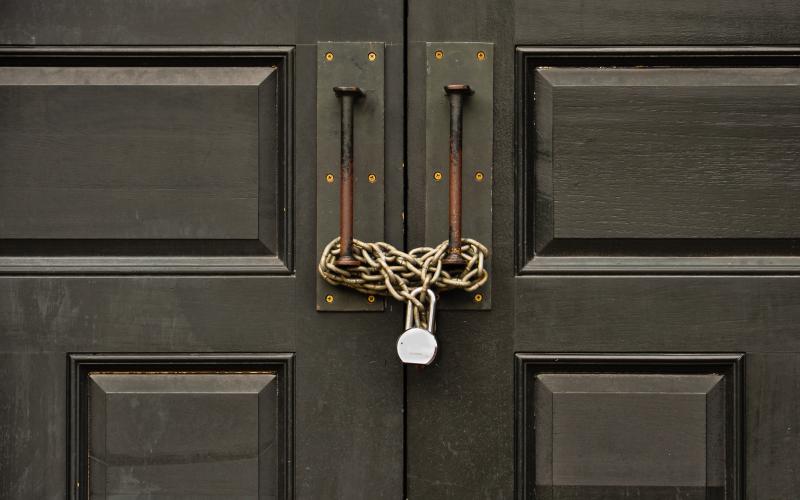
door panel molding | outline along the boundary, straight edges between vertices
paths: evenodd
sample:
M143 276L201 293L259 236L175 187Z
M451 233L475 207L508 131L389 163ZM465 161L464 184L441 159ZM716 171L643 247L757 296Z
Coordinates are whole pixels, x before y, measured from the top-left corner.
M0 49L0 97L8 105L0 123L0 137L9 145L0 166L4 179L0 192L5 208L0 223L0 273L219 273L290 274L292 270L292 52L290 47L250 48L46 48Z
M630 495L636 498L673 498L679 492L687 498L740 498L741 480L742 371L743 355L688 355L517 354L517 497L539 499Z
M293 484L292 458L293 400L293 354L114 354L74 354L69 356L70 382L70 490L73 498L102 498L141 493L142 484L162 494L217 495L221 497L292 498Z
M521 147L517 154L517 262L520 274L555 273L773 273L800 272L800 229L791 225L800 214L792 212L795 186L800 184L794 167L799 157L797 127L800 123L800 108L786 105L800 94L799 48L662 47L658 48L546 48L526 47L517 49L517 137Z

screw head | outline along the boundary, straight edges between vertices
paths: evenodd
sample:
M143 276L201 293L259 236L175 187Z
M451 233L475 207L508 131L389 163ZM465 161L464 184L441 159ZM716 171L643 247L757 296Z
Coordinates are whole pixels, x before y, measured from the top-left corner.
M476 181L481 182L484 180L484 173L480 171L479 171L475 173L475 177L474 175Z
M327 53L326 51L325 57L326 61L331 62L329 61L333 61L334 57L334 55L332 52L328 51Z
M484 51L478 51L476 55L476 56L479 61L483 61L486 59L486 55Z
M330 294L329 294L325 296L325 301L329 304L333 303L334 301L334 296Z
M478 293L473 296L473 300L477 303L478 303L482 302L483 298L482 294Z
M374 295L370 295L367 297L367 301L370 303L374 303L376 301L376 297Z
M329 183L333 183L335 178L333 174L332 173L328 173L325 177L326 181Z
M377 178L377 177L375 174L371 173L368 176L368 182L373 184L376 182Z
M374 62L377 58L377 54L374 52L369 52L368 55L368 59L370 62Z
M434 180L437 181L437 182L442 180L443 176L441 172L437 171L436 171L433 176Z
M437 60L441 60L443 58L444 54L445 53L441 50L436 50L434 53L434 55Z

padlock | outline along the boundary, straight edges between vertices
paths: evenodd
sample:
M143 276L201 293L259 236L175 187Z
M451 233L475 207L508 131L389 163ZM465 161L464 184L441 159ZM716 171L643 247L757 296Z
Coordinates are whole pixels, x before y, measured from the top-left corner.
M397 342L397 352L402 362L407 364L428 365L432 363L438 350L438 343L433 333L435 325L435 318L436 296L432 290L426 289L430 304L428 314L428 329L413 325L413 304L408 302L406 314L406 330L399 338ZM417 288L410 293L412 297L419 295L424 288Z

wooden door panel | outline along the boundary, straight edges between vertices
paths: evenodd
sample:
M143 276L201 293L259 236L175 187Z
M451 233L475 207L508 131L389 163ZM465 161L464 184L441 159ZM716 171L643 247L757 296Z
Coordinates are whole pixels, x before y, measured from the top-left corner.
M690 49L695 57L642 50L577 49L569 53L532 48L519 49L521 71L519 132L524 149L520 165L521 240L520 273L612 271L625 272L747 271L768 268L774 271L796 269L799 230L796 195L800 182L795 166L800 156L800 108L795 105L800 95L800 73L783 52L758 51L759 59L745 51L716 54L703 48Z
M800 155L800 70L793 68L705 68L701 69L541 68L536 70L535 97L537 199L549 200L538 204L534 218L553 238L537 240L536 247L541 251L555 240L680 239L795 238L800 234L800 206L792 201L800 185L800 173L794 168ZM628 253L621 243L617 252Z
M290 122L287 97L290 93L287 52L224 50L223 58L198 51L132 51L76 49L58 55L36 49L9 53L0 72L0 145L4 153L0 162L0 213L0 263L11 269L35 270L36 265L78 269L115 267L135 271L136 264L168 271L191 266L195 269L239 266L258 272L289 272L290 182L286 139Z
M527 498L533 496L538 499L570 499L574 498L709 499L737 498L739 470L740 382L740 356L649 356L535 355L517 354L519 397L520 494Z
M72 355L71 406L74 410L72 441L80 452L70 456L76 481L88 480L92 498L113 498L147 493L155 496L230 498L281 498L291 491L288 465L291 460L291 356L132 356Z
M254 239L258 237L259 144L275 145L264 131L275 127L275 86L276 72L273 68L17 68L0 68L0 104L3 108L0 137L5 152L2 165L3 184L0 229L5 238L82 239ZM259 108L267 110L263 127L259 123ZM266 174L275 169L274 164L264 168Z

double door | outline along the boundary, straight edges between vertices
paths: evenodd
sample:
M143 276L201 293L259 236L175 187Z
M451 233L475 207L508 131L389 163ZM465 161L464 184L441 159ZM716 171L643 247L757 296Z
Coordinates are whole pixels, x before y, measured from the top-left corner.
M800 12L789 0L766 4L671 2L516 0L414 2L253 0L33 2L6 0L0 11L0 498L285 498L788 499L800 496L800 329L798 239L800 228L800 72L798 68ZM443 204L437 200L436 155L448 153L434 119L430 81L448 73L455 43L466 43L459 57L489 65L489 87L465 104L464 138L489 142L465 144L463 183L480 195L465 200L464 226L481 233L491 253L491 279L484 288L436 314L440 356L424 370L401 365L394 346L406 311L396 302L361 307L348 291L321 294L317 266L327 169L336 174L338 157L320 158L321 137L338 133L338 121L321 121L319 83L328 51L344 42L371 42L377 48L353 69L382 65L381 128L367 139L381 148L380 212L356 213L356 232L366 218L382 227L382 238L400 248L438 243Z

